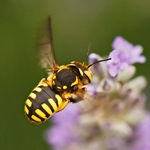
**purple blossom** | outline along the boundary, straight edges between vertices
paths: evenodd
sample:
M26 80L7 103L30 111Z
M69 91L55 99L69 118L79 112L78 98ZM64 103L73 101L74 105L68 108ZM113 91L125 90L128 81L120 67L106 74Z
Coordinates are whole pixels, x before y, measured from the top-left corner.
M115 76L119 73L120 70L124 70L128 68L131 65L137 62L142 63L143 63L147 60L146 59L143 55L142 57L141 54L143 50L142 46L138 45L135 46L130 43L123 38L119 36L117 37L116 37L112 44L112 48L115 49L110 53L109 58L110 56L111 60L107 62L108 68L108 72L109 70L110 75L114 77Z
M91 68L92 73L99 76L100 77L104 77L106 75L107 71L106 65L105 62L101 62L103 63L98 63L93 65ZM89 63L91 64L99 60L103 60L104 59L97 54L93 53L92 52L89 56Z
M149 144L150 134L149 130L150 128L150 116L147 112L144 107L146 99L145 95L142 91L146 85L146 81L143 76L132 78L134 75L136 70L135 66L129 66L136 62L145 62L145 57L140 55L142 51L142 46L134 46L130 43L125 40L121 37L117 37L114 41L112 47L115 49L110 53L111 61L96 64L91 67L91 69L93 76L92 82L87 87L87 99L77 104L69 104L64 110L60 112L55 114L52 118L53 124L51 128L46 131L45 135L45 139L48 144L52 146L54 150L109 150L150 150L150 142ZM89 57L90 64L98 60L102 59L99 55L95 54L91 54ZM116 76L118 73L117 77L113 78L110 76ZM108 71L110 74L109 76Z
M135 127L132 137L130 141L129 148L129 150L150 150L150 141L149 143L150 135L150 115L148 115L140 124Z
M45 139L48 143L54 147L56 148L54 149L62 150L62 147L66 147L67 145L71 143L74 143L79 140L78 139L75 133L74 128L77 124L78 114L79 116L78 106L71 103L64 109L64 110L54 115L52 118L54 125L49 129L45 132Z

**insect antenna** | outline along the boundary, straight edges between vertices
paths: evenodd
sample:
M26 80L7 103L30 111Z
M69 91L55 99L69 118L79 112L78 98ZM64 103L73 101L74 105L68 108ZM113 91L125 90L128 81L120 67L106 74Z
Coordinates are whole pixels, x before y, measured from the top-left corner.
M105 59L96 61L93 63L88 65L87 67L89 68L95 64L101 62L111 60L111 58L107 58Z

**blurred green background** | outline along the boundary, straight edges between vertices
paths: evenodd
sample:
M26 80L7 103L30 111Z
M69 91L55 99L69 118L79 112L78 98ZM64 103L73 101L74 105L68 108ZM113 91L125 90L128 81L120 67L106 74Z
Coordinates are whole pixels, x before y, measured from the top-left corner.
M150 57L150 0L128 0L124 1L114 0L62 0L64 1L56 0L0 0L0 6L0 65L1 69L0 78L1 83L0 90L0 112L1 116L0 131L0 150L46 150L50 149L49 147L43 139L43 133L49 126L51 122L48 121L40 125L35 125L28 122L23 110L24 103L28 95L41 79L42 78L47 76L46 72L39 67L36 52L36 44L37 32L41 21L45 19L49 15L51 15L53 32L55 53L56 53L58 64L66 64L73 60L83 61L89 44L92 43L90 52L95 52L101 55L108 55L111 49L111 44L114 38L119 34L134 44L141 44L144 48L144 54L147 58L146 64L137 64L138 69L137 71L137 75L141 74L147 77L148 82L150 79L150 73L149 69L150 63L148 60ZM148 97L150 97L150 93L148 90L150 86L147 86L146 92Z

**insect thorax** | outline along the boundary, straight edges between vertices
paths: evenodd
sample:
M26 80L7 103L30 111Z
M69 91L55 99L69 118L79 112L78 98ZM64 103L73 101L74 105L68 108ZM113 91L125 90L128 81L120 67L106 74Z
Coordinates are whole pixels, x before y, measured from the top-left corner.
M73 91L77 90L77 88L79 84L79 82L80 82L78 77L69 67L65 66L60 66L59 69L48 77L49 82L51 87L57 91L61 92L60 93L65 91L69 92L73 92Z
M65 66L61 66L53 73L48 77L49 83L50 81L50 86L60 92L66 90L64 91L73 92L75 89L76 91L78 86L78 89L80 85L80 89L83 85L86 85L90 83L92 79L92 74L90 70L87 66L82 63L78 62L71 62L71 63Z

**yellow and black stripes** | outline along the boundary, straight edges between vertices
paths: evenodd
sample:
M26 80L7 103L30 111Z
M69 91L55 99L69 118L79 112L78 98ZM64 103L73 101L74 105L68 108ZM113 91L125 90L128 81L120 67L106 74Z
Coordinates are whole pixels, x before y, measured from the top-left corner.
M71 63L65 66L58 66L60 67L48 77L47 80L43 78L37 86L33 90L28 97L28 99L26 100L24 109L27 116L30 121L35 123L38 124L43 122L53 115L53 114L62 110L66 107L69 102L71 102L75 103L80 101L84 99L85 98L86 88L82 87L82 86L90 83L92 79L91 71L90 70L87 66L82 63L78 62L71 62Z
M62 99L58 94L54 93L52 89L47 85L45 83L44 87L43 84L39 84L32 92L29 96L25 103L25 105L24 109L27 116L30 121L38 124L44 122L46 120L55 113L55 112L60 111L60 107L62 110L68 103L67 101L62 100ZM62 107L63 105L63 108Z
M90 67L99 62L108 60L111 58L103 60L99 60L91 64L87 65L83 62L73 61L69 64L59 66L56 61L53 47L52 36L51 19L52 18L48 17L45 27L41 35L41 39L39 43L39 49L40 63L42 67L43 68L47 70L49 76L48 76L47 80L43 78L37 86L31 93L25 103L24 110L27 116L30 121L36 123L36 124L44 122L46 120L56 112L58 112L62 110L66 107L69 102L76 103L85 99L87 89L83 86L91 83L92 79L92 72L90 71ZM88 51L87 54L88 56Z

